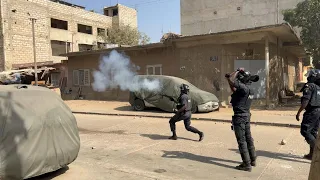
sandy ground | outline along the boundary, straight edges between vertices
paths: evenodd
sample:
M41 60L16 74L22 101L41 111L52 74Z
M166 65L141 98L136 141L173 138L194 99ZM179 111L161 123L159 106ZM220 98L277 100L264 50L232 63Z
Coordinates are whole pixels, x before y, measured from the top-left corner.
M258 157L258 166L254 168L251 173L238 171L232 168L240 163L240 156L237 150L237 146L233 131L231 131L229 124L199 121L194 121L191 123L205 133L205 138L203 142L197 142L198 135L185 131L182 121L176 125L179 138L176 142L166 139L170 134L168 123L165 119L151 118L83 115L76 115L80 132L81 144L81 149L78 157L76 161L69 165L69 169L61 170L55 173L31 180L42 180L46 179L63 180L75 179L80 180L111 180L124 179L133 180L156 179L166 180L173 179L190 179L227 180L231 179L282 180L286 179L291 180L306 180L308 176L310 166L310 162L301 158L303 154L307 152L307 146L300 134L298 129L274 127L256 126L252 126L252 131L256 145ZM278 144L283 139L287 140L287 144L283 146Z
M129 103L128 102L110 101L100 101L80 100L70 100L64 102L72 108L72 109L85 110L91 110L89 109L98 110L107 110L112 111L110 110L119 111L131 111L132 109ZM267 110L259 108L253 107L252 108L252 113L255 115L261 115L261 114L266 115L270 115L291 116L295 116L297 111L299 107L297 106L293 106L289 107L278 107L275 109ZM228 114L232 113L232 108L221 108L219 112L220 113L228 113ZM204 113L209 115L212 113Z
M151 108L147 109L143 111L134 111L128 102L106 101L99 101L77 100L71 101L65 101L67 105L71 108L72 111L81 112L91 112L104 113L119 114L150 116L165 117L169 117L174 115L157 109ZM286 124L300 125L301 122L296 121L295 118L297 107L278 107L277 110L265 110L255 109L255 107L252 107L252 115L251 122L275 123ZM222 108L218 111L207 113L196 113L191 116L194 118L210 118L224 120L230 120L233 113L231 108Z

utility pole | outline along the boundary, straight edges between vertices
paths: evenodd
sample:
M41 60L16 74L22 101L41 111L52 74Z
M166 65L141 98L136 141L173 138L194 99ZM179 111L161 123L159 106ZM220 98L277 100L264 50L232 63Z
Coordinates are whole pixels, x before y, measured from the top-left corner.
M36 54L36 50L35 35L35 23L36 19L34 18L30 18L30 19L32 22L32 29L33 43L34 59L34 64L35 80L35 85L38 86L38 80L37 67Z
M266 83L265 81L266 85L266 105L268 109L270 104L269 98L270 94L270 88L269 90L270 86L269 81L270 80L269 75L269 40L267 35L265 38L265 62L266 78Z

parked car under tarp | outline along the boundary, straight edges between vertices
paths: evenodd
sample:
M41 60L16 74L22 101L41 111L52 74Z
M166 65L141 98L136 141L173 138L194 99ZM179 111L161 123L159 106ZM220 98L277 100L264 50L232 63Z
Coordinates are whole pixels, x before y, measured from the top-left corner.
M138 91L130 92L129 102L135 110L140 111L144 110L146 106L147 107L155 107L168 112L173 112L176 110L176 106L180 92L180 88L179 88L182 83L189 85L190 89L189 96L191 98L192 106L192 112L210 112L219 109L219 101L217 97L213 94L202 90L193 85L189 82L183 79L176 77L171 76L155 75L137 75L136 77L140 79L147 79L151 81L154 80L159 80L161 85L161 90L155 91L151 91L146 89L142 89Z
M312 162L310 167L309 178L308 180L320 180L320 176L319 172L320 168L320 134L318 134L318 138L317 138L315 147L314 149Z
M66 105L58 94L47 88L27 85L8 85L0 87L0 152L0 179L25 179L37 176L58 170L73 162L77 158L80 147L80 139L76 120L69 107Z

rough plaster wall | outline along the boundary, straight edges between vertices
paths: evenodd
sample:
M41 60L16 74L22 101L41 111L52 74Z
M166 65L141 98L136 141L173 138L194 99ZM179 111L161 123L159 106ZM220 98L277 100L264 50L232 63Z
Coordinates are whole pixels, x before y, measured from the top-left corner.
M121 5L118 6L119 10L119 18L120 24L124 25L128 25L134 28L136 28L138 27L137 22L137 11L134 9Z
M184 48L179 49L180 55L180 65L181 69L180 73L180 77L188 81L201 89L215 94L218 98L220 97L221 79L221 62L223 61L222 56L222 47L217 45L203 45L199 46ZM218 57L217 61L210 61L210 57L216 56Z
M5 59L7 69L10 69L12 64L20 64L33 62L32 34L30 17L35 17L38 19L35 25L37 60L39 62L52 60L51 54L50 41L51 36L55 40L67 41L71 42L73 39L73 44L72 46L74 51L78 51L78 44L92 44L96 42L97 28L99 27L106 28L112 26L112 18L106 16L81 9L75 8L45 0L1 0L2 20L4 32L3 37L4 41ZM56 31L52 31L50 17L68 21L69 31L54 29ZM89 35L80 33L77 33L77 23L88 25L93 27L93 35ZM4 57L0 51L0 57L3 61ZM0 68L2 65L0 60L0 62ZM75 33L73 36L70 34ZM14 12L11 10L17 10Z
M284 85L283 78L282 67L280 49L277 50L277 46L272 44L270 44L269 47L270 48L269 55L270 60L269 64L270 70L269 68L270 84L269 82L270 90L270 101L275 103L278 102L278 95L281 89L282 91L283 87L283 83Z
M136 72L143 75L146 74L146 66L151 65L162 64L162 71L163 75L178 76L179 74L178 60L176 60L176 54L174 49L169 47L167 48L152 49L144 51L136 51L126 52L126 55L130 57L132 63L140 67L140 69ZM70 57L68 60L68 83L67 88L73 88L73 94L68 96L64 96L65 99L70 99L75 97L78 87L73 85L73 70L82 69L90 69L91 73L90 81L92 84L93 80L92 72L97 69L102 55L82 55L84 56ZM94 92L92 87L83 87L82 91L86 98L86 99L97 100L116 100L127 101L129 97L129 91L121 91L120 89L112 90L108 90L104 92Z
M234 67L234 65L235 61L240 60L255 60L253 59L259 60L263 60L264 58L264 45L260 44L246 43L242 43L244 44L224 45L224 50L223 59L224 63L223 63L222 67L224 67L223 72L223 74L229 73L235 71L235 69L240 67ZM222 100L227 102L227 104L230 102L231 98L230 96L232 93L227 82L224 77L222 77L223 81L222 80L223 87ZM246 57L242 55L246 52L246 49L253 49L254 53L254 57Z
M269 83L270 91L270 98L271 102L276 103L277 103L278 99L278 94L281 89L283 89L283 79L281 58L280 51L281 53L280 48L278 51L276 45L270 43L269 46L269 56L270 60L269 63L269 67L270 85ZM252 59L252 61L257 60L264 60L265 58L264 44L239 44L237 45L230 45L226 46L227 51L226 58L229 59L228 63L232 63L237 59ZM254 58L250 58L242 57L242 53L245 52L245 49L250 49L251 47L254 51ZM228 68L229 72L232 72L235 68L239 68L237 67L233 67L232 69ZM266 102L264 102L257 102L255 103L262 104ZM228 88L227 83L225 83L226 88ZM227 92L231 93L230 91Z
M203 34L211 32L218 32L249 28L255 27L275 24L283 22L282 10L292 8L294 8L297 3L304 0L233 0L214 1L210 0L181 0L181 31L183 35ZM236 9L240 6L240 10ZM214 14L215 10L217 14Z
M1 32L0 30L0 71L3 71L5 68L5 60L4 45L4 41L3 26L3 20L2 16L3 10L2 12L3 4L0 0L0 3L0 28Z
M140 74L146 74L147 69L146 68L147 65L154 65L161 64L162 66L162 74L165 75L174 76L178 76L180 72L179 71L179 62L177 58L177 54L175 49L171 47L166 47L168 48L161 48L153 49L142 51L136 51L128 52L127 54L130 58L132 63L133 63L141 68L138 72Z
M33 62L33 46L31 17L37 17L37 22L35 23L36 45L37 56L36 57L38 62L45 61L49 61L49 53L50 48L48 36L49 35L48 30L49 23L47 20L47 12L45 8L41 6L36 6L28 1L18 0L6 0L7 4L5 11L5 20L4 22L6 38L5 37L6 64L9 68L13 64L20 64L29 62Z
M73 51L79 51L79 44L95 45L97 42L97 28L110 28L112 25L112 18L107 16L87 11L82 9L76 8L71 7L58 4L59 3L48 2L47 4L48 12L48 16L54 18L62 20L68 21L68 31L50 28L51 30L50 38L56 40L73 42L71 46ZM88 25L92 27L92 35L83 33L78 33L78 24ZM47 20L50 22L50 19Z
M244 57L243 54L247 49L253 48L254 52L254 58L251 59L261 60L265 60L264 44L243 43L245 44L221 45L205 45L180 48L167 47L167 48L142 51L136 51L128 52L127 54L131 59L133 63L140 67L139 74L146 74L146 65L162 64L163 67L162 71L164 75L168 75L180 77L188 81L201 89L215 94L222 102L229 104L231 92L227 82L224 77L225 74L235 71L234 62L236 60L243 60L251 58L248 57ZM277 51L276 45L270 44L270 100L276 104L278 100L278 94L281 89L283 89L283 80L281 59L283 58L291 59L292 63L295 59L295 57L280 49ZM77 69L88 68L93 70L97 68L99 56L87 56L71 57L68 62L69 70L69 74L68 87L73 87L72 82L72 70ZM97 93L92 91L91 87L85 87L83 91L89 99L112 100L127 100L128 94L127 92L122 92L118 90L108 91L101 93ZM209 61L212 56L216 56L218 57L217 61ZM260 102L256 104L265 104L264 99ZM290 71L291 64L285 68ZM291 82L295 83L295 78L293 78ZM92 76L90 81L93 82ZM276 56L279 52L280 56ZM78 91L74 88L74 92Z
M288 83L288 89L292 91L295 91L296 87L296 70L294 70L298 67L296 63L298 60L298 58L297 58L291 54L287 52L285 53L285 57L287 60L287 67Z

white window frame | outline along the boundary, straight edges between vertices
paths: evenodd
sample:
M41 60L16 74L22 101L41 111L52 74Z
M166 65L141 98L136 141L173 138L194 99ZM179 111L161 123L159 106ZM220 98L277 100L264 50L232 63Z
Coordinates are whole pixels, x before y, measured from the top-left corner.
M162 64L158 64L154 65L147 65L146 68L146 74L149 75L155 75L155 68L159 67L160 69L160 75L162 75ZM148 71L150 67L151 68L153 69L153 73L152 74L148 72L150 71Z
M90 77L91 79L90 69L75 69L77 70L73 70L73 85L76 86L90 86ZM83 77L84 75L83 79L85 82L85 74L88 73L88 82L86 83L87 82L80 83L80 71L84 71ZM75 81L75 74L78 78Z

